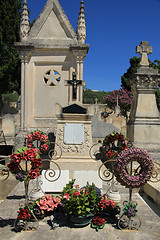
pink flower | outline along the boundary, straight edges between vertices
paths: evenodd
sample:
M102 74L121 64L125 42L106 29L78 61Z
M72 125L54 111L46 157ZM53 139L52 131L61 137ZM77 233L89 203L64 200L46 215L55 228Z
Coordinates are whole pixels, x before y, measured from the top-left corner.
M67 200L68 202L70 198L71 198L68 193L65 193L63 196L63 198Z
M43 142L47 142L48 140L48 136L46 135L41 135L40 141Z
M52 200L52 196L50 194L46 194L48 195L45 195L46 199L48 200Z

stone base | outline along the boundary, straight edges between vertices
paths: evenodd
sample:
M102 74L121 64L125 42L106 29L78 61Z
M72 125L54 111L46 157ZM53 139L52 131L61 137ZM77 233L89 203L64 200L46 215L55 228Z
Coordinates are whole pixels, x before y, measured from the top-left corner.
M20 148L24 147L25 139L25 138L27 134L27 132L25 131L19 131L16 137L15 138L15 151L19 148Z
M98 173L98 169L101 163L100 161L95 161L89 158L80 158L76 157L74 158L62 158L53 162L50 163L50 169L46 170L47 171L43 170L42 175L42 179L43 183L42 188L44 192L61 192L63 188L69 180L74 179L76 179L75 184L77 184L81 187L85 186L85 185L94 183L97 188L101 190L102 188L102 180L99 178ZM59 172L61 173L59 177Z
M135 147L138 147L152 152L157 151L155 152L160 152L160 123L158 120L155 124L147 122L148 123L142 122L144 123L137 123L130 125L127 126L127 136L130 141L133 141Z

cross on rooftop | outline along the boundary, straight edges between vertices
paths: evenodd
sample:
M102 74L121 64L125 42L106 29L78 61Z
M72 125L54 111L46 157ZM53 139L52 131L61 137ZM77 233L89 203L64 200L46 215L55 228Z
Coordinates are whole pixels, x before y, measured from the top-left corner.
M136 53L139 53L141 55L141 59L140 64L142 66L149 66L148 55L152 53L152 46L149 46L148 41L142 41L139 46L136 47Z

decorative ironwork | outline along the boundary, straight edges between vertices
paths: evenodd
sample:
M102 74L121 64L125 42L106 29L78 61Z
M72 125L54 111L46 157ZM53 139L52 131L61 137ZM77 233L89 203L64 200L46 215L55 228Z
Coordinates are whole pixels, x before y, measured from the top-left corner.
M60 158L62 154L62 150L59 144L58 144L54 142L50 142L50 146L54 145L53 146L52 148L49 152L48 155L51 160L56 160Z
M99 139L98 143L94 144L90 149L89 153L90 157L94 160L98 160L102 159L102 155L100 149L101 145L102 147L102 143Z
M98 174L101 180L105 182L107 182L111 181L114 177L113 168L115 160L113 159L111 159L106 161L102 164L101 165L98 170Z
M154 163L153 161L154 165L152 175L150 181L151 182L155 183L160 181L160 164L154 161Z

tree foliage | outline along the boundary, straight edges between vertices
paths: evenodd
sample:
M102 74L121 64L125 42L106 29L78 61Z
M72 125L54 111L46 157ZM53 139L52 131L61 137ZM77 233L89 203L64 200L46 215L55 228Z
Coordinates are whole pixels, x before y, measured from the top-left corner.
M94 104L96 101L97 98L97 102L100 103L104 103L103 98L104 96L109 94L111 92L99 91L94 91L90 89L86 89L88 88L84 89L83 94L83 103L88 104Z
M3 93L11 92L14 90L18 92L19 92L20 88L20 61L18 56L17 51L14 45L15 42L19 41L19 31L21 12L21 0L0 0L0 95ZM1 103L1 98L0 101Z
M118 102L119 107L120 105L121 111L125 116L127 113L128 110L129 112L131 105L131 104L133 97L132 92L127 90L128 89L122 89L118 90L115 90L111 92L112 93L106 96L104 96L104 101L107 105L110 108L114 110L117 104L117 100Z

